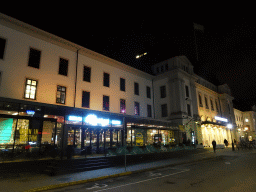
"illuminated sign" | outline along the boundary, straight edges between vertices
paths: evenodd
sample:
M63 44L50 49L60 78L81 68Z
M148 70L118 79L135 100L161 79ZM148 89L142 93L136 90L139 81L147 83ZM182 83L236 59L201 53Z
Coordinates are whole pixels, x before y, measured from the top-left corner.
M82 117L76 116L68 116L68 120L71 121L82 121Z
M101 118L99 118L95 115L93 114L91 114L89 115L84 118L84 122L87 124L94 126L109 126L111 124L115 126L122 125L121 121L119 120L113 120ZM83 118L79 116L68 116L68 120L71 121L81 122Z
M119 120L114 120L99 118L95 115L92 114L85 117L85 122L88 124L95 126L99 125L102 126L106 126L110 125L110 123L113 125L121 125L121 121Z
M216 116L215 115L215 119L219 121L228 122L228 119Z
M35 111L31 110L27 110L26 113L30 115L34 115L35 113Z

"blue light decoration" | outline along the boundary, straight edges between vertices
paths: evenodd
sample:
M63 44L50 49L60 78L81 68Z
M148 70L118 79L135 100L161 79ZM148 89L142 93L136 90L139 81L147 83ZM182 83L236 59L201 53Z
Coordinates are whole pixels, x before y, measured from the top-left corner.
M30 115L34 115L35 113L35 111L31 110L27 110L26 113Z

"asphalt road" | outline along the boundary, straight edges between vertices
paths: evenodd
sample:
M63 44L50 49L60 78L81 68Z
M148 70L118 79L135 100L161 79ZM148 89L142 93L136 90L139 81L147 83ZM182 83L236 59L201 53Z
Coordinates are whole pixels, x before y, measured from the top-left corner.
M102 192L129 192L134 191L138 192L143 191L149 192L154 191L159 191L163 192L168 191L183 191L181 192L190 191L205 191L209 192L214 191L236 191L247 192L256 191L256 152L243 153L243 155L235 156L223 156L214 160L202 161L194 163L159 169L152 171L138 173L121 177L108 179L95 182L72 186L60 189L52 190L50 191L59 192L67 192L71 191L82 192L89 192L93 191Z

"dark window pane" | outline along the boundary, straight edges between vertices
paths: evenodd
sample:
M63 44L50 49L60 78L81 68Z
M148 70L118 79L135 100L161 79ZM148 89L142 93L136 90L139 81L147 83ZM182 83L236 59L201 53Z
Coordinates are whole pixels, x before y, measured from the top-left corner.
M68 60L60 58L59 65L59 74L66 76L67 76L68 72Z
M146 89L147 93L147 98L151 98L151 91L150 87L147 86L147 91Z
M161 86L160 88L160 92L161 98L165 98L166 96L166 86Z
M35 67L33 68L37 68L39 69L40 62L41 52L41 51L33 49L34 48L30 48L29 61L28 66Z
M139 84L135 82L134 85L134 91L135 95L139 95Z
M147 105L147 117L152 117L152 112L151 105Z
M109 87L109 74L108 73L104 73L104 80L103 85L107 87Z
M83 80L84 81L90 82L91 76L91 68L86 66L84 66Z
M0 39L0 59L3 59L4 55L5 49L6 40L1 38Z
M168 114L167 109L167 104L163 104L162 106L161 104L162 117L167 117Z
M187 108L188 116L191 116L191 111L190 104L187 104Z
M103 110L108 111L109 111L109 96L103 96Z
M185 85L186 97L189 97L189 88L190 87L186 86Z
M83 91L82 100L82 107L84 107L89 108L90 98L90 92Z
M125 91L125 79L121 78L120 79L120 89L121 91Z

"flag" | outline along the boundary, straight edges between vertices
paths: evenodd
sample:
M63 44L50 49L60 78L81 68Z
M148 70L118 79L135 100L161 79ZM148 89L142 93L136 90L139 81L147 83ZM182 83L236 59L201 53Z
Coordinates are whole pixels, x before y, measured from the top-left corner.
M194 30L198 30L204 32L204 26L203 26L199 24L193 23L194 29Z

